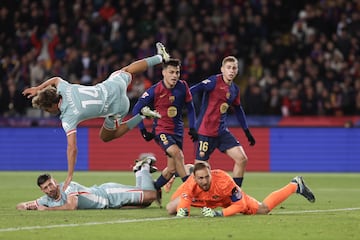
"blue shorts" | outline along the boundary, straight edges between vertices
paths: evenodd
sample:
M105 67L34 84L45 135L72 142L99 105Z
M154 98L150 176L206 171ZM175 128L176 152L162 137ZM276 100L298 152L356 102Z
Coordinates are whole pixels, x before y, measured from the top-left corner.
M196 159L199 160L207 161L210 157L210 156L216 148L220 150L218 151L224 152L229 149L236 146L240 146L240 144L238 140L229 132L226 132L216 137L210 137L202 135L199 134L199 139L195 146L196 148Z
M158 135L156 135L154 139L155 141L165 152L167 155L167 153L166 149L175 144L182 150L183 144L183 137L177 135L165 133L161 133Z

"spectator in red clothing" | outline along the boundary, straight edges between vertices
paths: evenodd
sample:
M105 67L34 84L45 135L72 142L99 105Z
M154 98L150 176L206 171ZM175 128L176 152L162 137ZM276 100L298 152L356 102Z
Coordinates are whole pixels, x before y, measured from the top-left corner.
M111 0L106 0L108 1L105 1L104 5L100 8L99 13L99 14L104 20L109 21L110 18L116 13L116 9L112 6Z
M282 115L284 116L288 116L301 115L302 113L302 103L300 98L299 97L298 89L296 87L292 87L290 90L289 96L285 96L283 99L282 108Z
M31 42L34 46L36 49L38 57L39 57L45 60L46 62L47 69L50 69L53 61L55 60L55 48L56 46L59 42L59 38L57 34L57 26L55 25L51 25L46 33L42 35L41 39L39 39L37 35L38 33L38 27L36 26L33 30L32 34L31 35Z

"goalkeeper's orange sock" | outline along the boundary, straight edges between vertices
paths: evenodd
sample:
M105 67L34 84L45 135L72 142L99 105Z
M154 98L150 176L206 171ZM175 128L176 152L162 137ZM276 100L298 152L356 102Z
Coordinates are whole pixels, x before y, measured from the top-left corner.
M267 205L270 211L275 207L281 203L294 193L296 193L297 187L298 187L296 183L292 183L292 182L282 188L269 194L264 200L263 202Z

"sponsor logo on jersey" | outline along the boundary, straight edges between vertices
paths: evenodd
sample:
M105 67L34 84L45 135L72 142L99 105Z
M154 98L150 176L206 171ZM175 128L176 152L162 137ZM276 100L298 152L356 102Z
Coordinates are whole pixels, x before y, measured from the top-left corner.
M226 103L222 103L220 106L220 113L222 114L226 113L229 107L230 106Z
M172 118L176 116L177 114L177 108L173 106L170 106L167 111L167 113L168 117Z

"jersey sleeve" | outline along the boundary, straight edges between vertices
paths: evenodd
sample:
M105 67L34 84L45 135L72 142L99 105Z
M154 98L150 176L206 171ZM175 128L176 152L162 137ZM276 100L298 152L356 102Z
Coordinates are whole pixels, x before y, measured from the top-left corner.
M187 83L184 80L183 82L185 86L186 92L185 100L187 111L187 115L189 123L189 127L191 128L195 128L195 110L191 92L190 93L190 88L189 88Z
M185 86L186 91L185 102L187 103L192 101L192 97L189 86L188 86L187 82L183 81L182 81Z
M237 118L241 125L243 129L248 129L248 126L246 118L245 113L241 105L239 105L235 107L235 113Z
M232 190L230 198L231 198L231 205L223 209L223 216L229 216L234 215L239 213L244 212L246 203L243 200L242 202L243 195L241 190L240 187L236 186L232 189Z
M200 94L201 92L210 91L215 88L216 82L216 76L214 75L210 77L197 84L196 84L190 88L190 91L192 95Z
M49 197L48 197L45 195L41 197L36 200L37 205L48 206L46 207L50 206Z
M70 85L70 83L60 78L60 80L56 88L57 90L57 94L58 92L61 96L62 94L65 90L68 85Z
M66 194L64 195L79 195L79 185L75 182L71 182L67 188L64 193ZM63 187L63 183L60 184L60 189L64 188Z
M234 99L233 103L231 103L235 106L239 106L241 104L240 97L240 90L238 86L234 84L233 83L234 89L234 91L237 93L235 98Z
M181 208L186 208L189 212L190 215L190 210L193 197L193 190L196 186L196 182L194 180L192 176L190 176L187 181L182 184L181 187L181 191L177 191L178 196L179 194L180 199L179 203L177 207L177 210Z
M132 112L133 115L139 114L140 113L142 108L146 106L153 105L154 99L155 90L153 85L152 87L145 91L142 95L138 100L134 106ZM145 126L142 120L138 125L138 126L140 129L144 129L145 127Z
M241 201L243 196L242 197L242 192L240 187L235 183L230 175L224 171L220 170L213 170L216 171L217 177L219 180L218 184L217 184L221 189L225 196L229 197L231 204L227 207L222 209L223 213L223 216L229 216L244 212L244 208L246 207L246 203L243 202L245 201Z
M226 172L222 170L216 169L212 171L213 176L216 176L216 180L217 182L216 184L217 186L223 194L230 197L234 188L238 186L237 185L234 181L232 177Z
M62 126L67 136L76 132L77 124L77 120L75 119L75 115L65 114L67 115L63 115L62 116L63 112L60 116ZM61 95L61 96L65 96L65 92L67 88L68 86L69 88L70 83L62 79L61 79L58 84L57 87L57 93Z
M245 211L243 202L238 202L240 203L234 203L229 206L230 207L225 208L222 210L223 214L224 217L231 216L236 214L241 213Z

